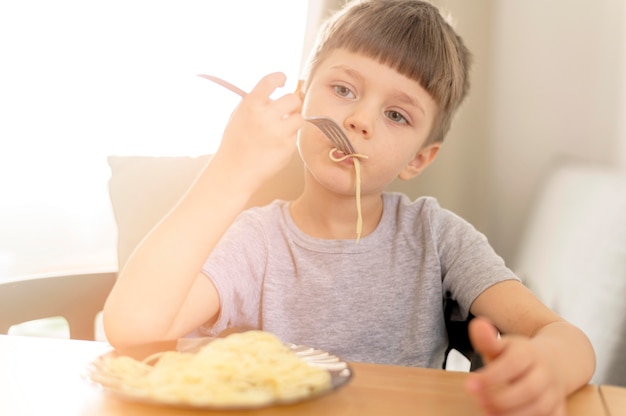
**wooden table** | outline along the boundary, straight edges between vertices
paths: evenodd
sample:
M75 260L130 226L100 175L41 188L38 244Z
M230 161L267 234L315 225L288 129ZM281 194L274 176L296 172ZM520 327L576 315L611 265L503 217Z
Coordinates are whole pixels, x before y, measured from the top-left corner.
M606 407L607 413L605 414L612 416L619 416L626 415L626 388L616 386L606 385L601 385L599 388L602 399Z
M179 409L126 402L103 392L84 378L86 366L94 359L112 349L107 343L98 342L0 335L0 415L24 416L37 415L91 416L200 415L316 415L423 415L434 416L459 415L470 416L482 414L464 390L465 373L438 370L356 363L350 363L355 375L347 385L334 392L316 399L293 405L278 406L250 411L203 411ZM587 385L569 397L568 406L570 416L607 415L599 386ZM626 402L626 389L601 386L602 393L613 416L620 414L617 409L623 409Z

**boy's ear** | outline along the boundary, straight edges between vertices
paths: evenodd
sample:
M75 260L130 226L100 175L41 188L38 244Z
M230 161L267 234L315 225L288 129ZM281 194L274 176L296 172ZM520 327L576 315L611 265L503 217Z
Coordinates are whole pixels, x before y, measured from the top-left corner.
M420 149L398 175L398 178L402 180L408 180L417 176L434 160L438 153L442 143L434 143Z

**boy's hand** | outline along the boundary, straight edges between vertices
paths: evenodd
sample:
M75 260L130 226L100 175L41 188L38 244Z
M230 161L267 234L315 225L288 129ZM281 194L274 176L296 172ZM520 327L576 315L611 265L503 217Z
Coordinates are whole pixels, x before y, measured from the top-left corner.
M478 403L488 415L505 415L509 416L538 415L562 416L566 414L565 402L566 396L562 380L548 358L530 338L518 336L504 336L500 339L494 326L485 319L475 317L470 324L469 333L474 349L482 356L485 367L470 375L466 385L468 392L475 396Z
M244 97L233 113L225 129L219 149L215 156L220 159L236 174L259 184L277 172L288 163L296 147L297 133L304 122L301 112L302 100L298 94L294 93L287 94L275 100L270 98L271 94L278 88L283 86L286 80L285 74L280 73L273 73L262 78L252 91Z

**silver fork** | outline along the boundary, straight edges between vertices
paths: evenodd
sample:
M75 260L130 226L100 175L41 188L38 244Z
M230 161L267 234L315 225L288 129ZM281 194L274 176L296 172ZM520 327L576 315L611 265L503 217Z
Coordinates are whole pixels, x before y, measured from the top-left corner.
M328 117L306 117L305 120L317 126L336 147L339 150L346 155L351 155L357 153L354 147L341 127L332 119Z
M305 117L305 121L310 122L320 129L337 149L347 155L351 155L357 153L354 147L349 140L342 128L332 119L328 117L323 117ZM245 91L222 79L211 75L201 74L198 76L216 83L224 87L244 98L247 94Z

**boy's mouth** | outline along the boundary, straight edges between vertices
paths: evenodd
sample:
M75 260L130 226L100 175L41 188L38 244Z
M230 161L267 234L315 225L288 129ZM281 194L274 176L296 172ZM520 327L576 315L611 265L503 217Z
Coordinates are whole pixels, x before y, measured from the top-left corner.
M334 162L339 163L355 164L354 158L361 159L368 159L368 155L357 153L348 154L336 148L331 148L328 154L329 158Z
M342 159L345 155L345 153L341 151L336 148L333 148L331 151L331 156L336 159Z
M329 155L331 159L332 160L336 163L342 164L353 165L354 163L353 158L348 156L343 152L335 148L334 148L330 151Z

